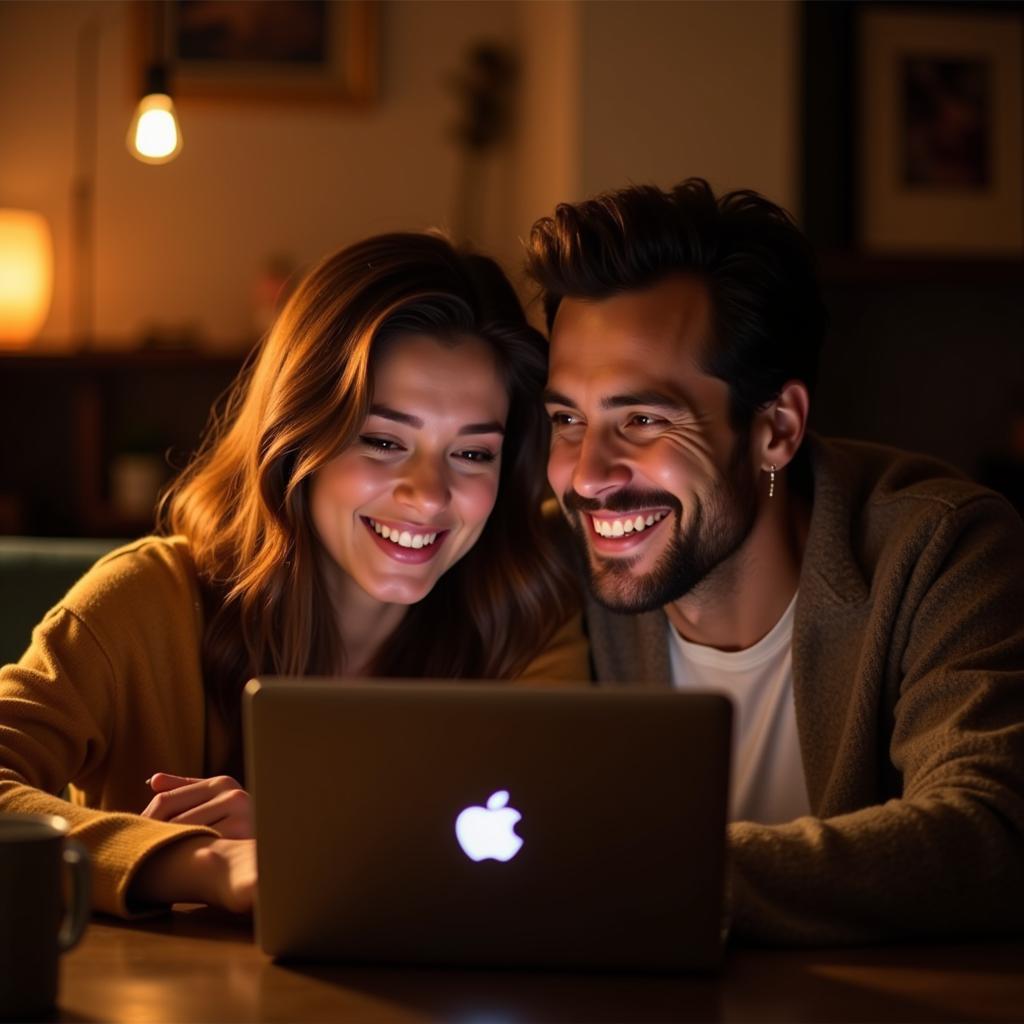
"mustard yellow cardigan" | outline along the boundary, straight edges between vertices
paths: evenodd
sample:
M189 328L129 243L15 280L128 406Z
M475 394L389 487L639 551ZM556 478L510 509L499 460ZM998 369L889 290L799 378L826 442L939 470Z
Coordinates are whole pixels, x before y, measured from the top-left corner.
M149 537L114 551L99 561L33 631L30 646L17 664L0 668L0 812L56 814L70 821L73 836L91 852L94 908L127 917L126 895L135 872L149 854L186 836L216 834L204 827L182 826L139 817L152 796L145 782L156 770L200 778L225 773L229 741L217 715L208 714L200 661L203 622L197 578L186 539ZM527 680L586 680L589 676L587 650L578 615L567 622L520 678ZM70 784L73 803L57 797Z

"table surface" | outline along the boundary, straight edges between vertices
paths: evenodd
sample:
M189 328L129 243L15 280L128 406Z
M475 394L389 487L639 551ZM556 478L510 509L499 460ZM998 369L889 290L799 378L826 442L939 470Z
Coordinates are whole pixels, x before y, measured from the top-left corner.
M866 949L770 950L732 948L719 974L706 976L659 976L377 967L305 966L275 964L254 945L250 923L204 908L177 908L170 916L130 923L95 918L79 947L62 958L60 1003L51 1020L136 1022L263 1021L456 1022L460 1024L538 1024L545 1021L951 1021L1024 1020L1024 942L974 945L897 946Z

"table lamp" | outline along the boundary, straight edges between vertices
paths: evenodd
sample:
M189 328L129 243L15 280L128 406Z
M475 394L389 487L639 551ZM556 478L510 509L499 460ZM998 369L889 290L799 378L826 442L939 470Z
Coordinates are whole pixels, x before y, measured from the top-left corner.
M53 282L53 245L49 225L42 215L30 211L6 208L0 210L0 348L20 348L28 346L39 333L49 313Z

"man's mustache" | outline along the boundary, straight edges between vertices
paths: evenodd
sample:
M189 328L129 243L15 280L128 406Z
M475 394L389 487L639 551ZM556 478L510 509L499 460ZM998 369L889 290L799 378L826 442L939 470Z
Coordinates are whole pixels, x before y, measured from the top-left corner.
M626 489L617 491L604 500L588 499L571 489L563 492L562 503L566 511L588 513L605 512L626 512L659 507L669 507L680 516L682 511L682 504L675 495L664 491L645 491Z

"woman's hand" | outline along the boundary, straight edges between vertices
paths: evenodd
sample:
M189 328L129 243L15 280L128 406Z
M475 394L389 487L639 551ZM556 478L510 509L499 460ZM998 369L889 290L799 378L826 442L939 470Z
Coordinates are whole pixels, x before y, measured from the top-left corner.
M253 839L252 807L250 797L237 781L227 776L198 779L158 772L147 781L155 795L143 812L142 816L179 824L204 825L213 828L226 839Z
M170 904L178 902L201 902L236 913L250 912L254 905L257 876L256 845L254 839L238 840L190 837L157 850L142 863L130 886L129 904Z

